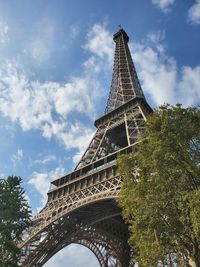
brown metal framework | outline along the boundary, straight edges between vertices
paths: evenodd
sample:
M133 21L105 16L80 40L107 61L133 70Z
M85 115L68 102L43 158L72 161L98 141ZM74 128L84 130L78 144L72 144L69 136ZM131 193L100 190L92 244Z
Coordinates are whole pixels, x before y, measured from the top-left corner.
M89 248L96 256L101 267L129 267L134 265L131 252L127 242L128 236L128 230L121 217L121 213L117 203L121 182L121 178L116 167L116 159L118 155L135 151L137 144L138 136L145 130L143 125L147 115L151 112L151 108L146 101L141 88L131 56L128 46L129 37L122 28L114 35L114 40L116 44L113 73L110 92L106 108L104 115L95 121L95 125L97 130L93 138L77 166L72 172L51 182L52 187L48 193L48 200L45 206L33 219L33 227L25 234L20 246L23 252L21 260L22 266L31 267L38 267L42 266L55 254L64 247L72 243L76 243L81 244Z

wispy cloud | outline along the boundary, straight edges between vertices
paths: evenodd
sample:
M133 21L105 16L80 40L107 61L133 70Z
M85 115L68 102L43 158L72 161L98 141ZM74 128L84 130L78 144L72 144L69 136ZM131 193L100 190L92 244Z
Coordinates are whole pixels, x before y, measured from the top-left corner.
M18 123L24 131L35 129L41 130L43 136L48 139L55 137L67 148L78 148L80 151L84 145L87 145L87 141L85 141L83 145L80 141L83 137L86 140L90 137L93 132L93 130L83 125L78 121L72 122L67 117L74 112L79 112L88 116L94 113L95 92L98 88L98 81L88 73L82 77L75 77L69 82L65 84L50 82L41 83L37 81L30 81L23 70L15 63L11 62L8 62L1 66L0 75L0 112L14 122ZM91 93L87 91L91 89Z
M159 41L159 43L165 40L165 31L163 30L161 31L155 31L151 32L148 34L147 35L147 40L148 38L151 42L155 43L158 43Z
M188 21L192 24L200 24L200 0L195 0L195 2L190 8L188 11ZM159 8L165 13L169 13L168 12L172 6L174 4L175 0L152 0L152 3Z
M189 22L191 22L193 24L200 24L200 0L195 0L195 4L189 9L188 14L188 18Z
M114 46L112 38L112 34L110 32L106 31L106 23L102 23L104 24L95 24L92 28L92 30L88 33L87 38L87 42L85 46L86 48L100 58L103 59L107 58L109 61L110 62L112 63L113 59L113 50Z
M71 120L71 115L75 112L93 120L95 116L95 106L98 98L102 93L101 82L99 78L107 68L113 52L111 48L113 40L105 41L109 33L105 30L105 25L97 24L93 26L87 37L84 48L88 51L89 55L88 59L83 63L83 72L78 76L72 76L70 80L65 83L61 83L49 81L45 82L34 81L29 79L22 65L14 61L9 61L3 62L0 66L0 113L4 116L8 118L13 122L18 123L24 131L35 129L40 130L43 136L48 139L57 138L67 149L76 148L78 153L74 157L75 162L86 147L93 133L93 129L84 125L79 120Z
M44 138L50 139L55 137L67 149L77 149L72 161L77 162L87 146L95 130L77 120L72 119L74 113L85 115L87 119L94 119L95 115L95 109L98 98L104 90L101 85L103 75L111 68L111 63L113 56L113 46L112 35L106 28L106 24L95 24L87 36L84 47L88 52L88 58L83 64L83 69L79 76L73 76L70 80L65 83L61 83L49 81L43 83L38 81L30 80L21 65L13 61L9 61L5 62L0 65L0 113L14 122L19 124L24 131L35 129L40 130ZM156 105L162 104L164 102L174 103L181 102L185 105L190 105L195 104L200 100L199 79L200 66L192 67L183 65L181 69L177 69L176 60L172 57L168 56L165 49L164 32L151 32L147 37L146 41L131 43L130 46L132 48L134 61L136 63L139 76L145 92Z
M136 65L139 77L142 83L143 89L145 93L156 106L168 101L170 104L174 104L178 102L184 104L185 106L198 104L200 100L200 89L199 91L200 77L199 73L200 69L200 66L193 67L187 66L182 66L179 70L177 67L176 59L168 55L166 51L165 32L163 31L150 32L147 37L143 42L131 42L130 47L132 51L134 61ZM95 34L95 38L92 38L92 42L88 42L88 47L100 57L105 54L112 59L112 40L108 38L104 45L107 47L99 47L98 40L104 39L103 37L97 38ZM158 1L164 7L174 4L173 1ZM112 34L106 30L106 25L103 25L104 31L103 36L112 36ZM94 34L98 26L98 24L93 27L93 31L90 35Z
M27 35L27 39L24 43L24 53L28 59L29 57L33 65L34 64L40 65L48 62L53 54L54 50L57 49L56 43L58 45L55 41L56 40L56 36L58 29L58 27L54 21L46 17L43 18L43 19L39 21L34 25L32 26L31 35Z
M9 28L7 24L0 20L0 44L5 44L8 40L8 32Z
M174 4L175 0L152 0L152 3L158 7L164 12L165 12L165 13L169 11L171 6Z
M130 45L133 53L133 57L137 67L139 77L142 83L142 87L146 94L154 103L154 105L159 105L167 102L171 104L180 103L184 104L185 106L198 104L200 100L200 92L199 88L200 80L200 65L193 68L189 66L184 66L180 69L177 68L176 60L172 57L168 56L165 49L165 44L163 43L163 39L159 39L151 44L149 42L137 43L133 43Z
M32 173L28 182L28 184L32 185L35 189L42 197L41 201L44 205L47 199L47 193L49 189L50 185L50 181L53 179L55 179L63 175L65 171L63 167L57 167L57 168L48 172L48 171L39 172L35 171ZM42 203L37 203L40 204Z
M34 160L34 163L37 164L45 165L46 164L53 161L56 161L56 156L54 155L48 155L44 157L39 159Z
M11 161L13 164L13 166L16 166L18 162L19 163L23 157L23 150L22 149L18 149L15 154L14 152L11 156Z
M69 32L70 30L70 34L69 34L71 39L75 39L79 34L81 29L79 25L77 24L72 24L70 27Z
M24 70L15 62L8 62L1 65L0 72L0 112L14 122L18 123L24 131L35 129L39 129L45 138L50 139L53 137L57 138L67 149L76 148L77 152L72 159L77 162L88 143L94 131L93 129L84 125L78 121L71 121L70 114L77 112L93 119L94 118L96 101L102 90L100 78L101 74L110 67L113 55L113 42L111 38L111 33L107 31L105 24L95 24L88 34L84 48L91 54L83 64L83 73L79 76L74 76L67 82L63 84L49 81L42 83L38 81L29 80ZM199 66L192 68L189 66L183 66L179 71L177 68L176 60L166 54L164 42L164 32L151 32L147 37L152 43L147 42L130 44L134 53L134 60L137 66L139 77L142 82L143 88L146 94L149 95L153 102L157 105L167 102L172 103L181 102L186 105L196 104L199 99Z

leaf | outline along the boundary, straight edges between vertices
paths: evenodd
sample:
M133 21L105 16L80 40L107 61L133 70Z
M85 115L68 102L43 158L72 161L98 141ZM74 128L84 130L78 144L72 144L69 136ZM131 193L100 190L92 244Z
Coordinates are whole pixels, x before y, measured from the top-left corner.
M175 262L182 264L186 267L189 256L199 267L200 251L200 109L191 107L189 108L184 108L180 105L173 106L165 105L154 111L154 113L148 117L146 124L146 130L140 140L136 153L120 156L118 160L118 166L123 179L120 195L119 203L122 209L124 219L130 224L130 244L137 252L136 261L142 266L157 266L163 262L164 266L175 266ZM133 175L136 169L139 175Z

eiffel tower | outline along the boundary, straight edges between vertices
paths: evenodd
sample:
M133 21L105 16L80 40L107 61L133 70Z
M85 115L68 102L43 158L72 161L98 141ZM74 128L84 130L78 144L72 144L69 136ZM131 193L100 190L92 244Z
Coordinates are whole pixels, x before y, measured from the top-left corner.
M110 91L104 115L95 121L95 125L97 129L95 134L89 145L75 169L70 173L63 176L51 182L52 189L48 191L48 200L45 206L33 219L33 225L26 235L20 245L22 249L23 255L21 261L22 266L29 267L38 267L42 266L54 255L63 248L72 243L80 244L90 249L95 255L98 260L101 267L127 267L134 266L133 259L133 253L128 245L128 229L121 216L121 211L117 204L121 183L121 179L116 166L116 160L119 154L127 154L135 151L138 141L138 137L144 130L144 122L147 116L152 110L145 98L139 82L129 49L128 44L129 38L126 32L121 28L114 34L113 39L116 44L112 79Z

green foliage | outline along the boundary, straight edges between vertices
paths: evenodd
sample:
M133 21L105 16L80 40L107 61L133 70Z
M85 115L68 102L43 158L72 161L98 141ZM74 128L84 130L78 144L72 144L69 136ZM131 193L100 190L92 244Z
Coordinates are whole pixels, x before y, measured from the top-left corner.
M31 215L30 210L24 195L24 191L21 186L22 178L15 176L9 176L6 180L1 178L0 183L0 267L15 267L19 265L17 264L20 254L20 250L17 246L18 242L21 240L21 236L24 230L29 226L31 221L30 218Z
M118 160L118 164L120 172L123 178L123 182L120 197L120 202L123 212L123 216L130 226L130 244L136 251L136 260L140 266L148 267L155 266L174 266L175 261L180 266L192 266L200 266L200 110L196 108L184 108L180 105L173 106L165 105L156 110L149 116L145 126L146 130L145 134L141 137L142 142L138 146L137 152L132 154L121 156Z

